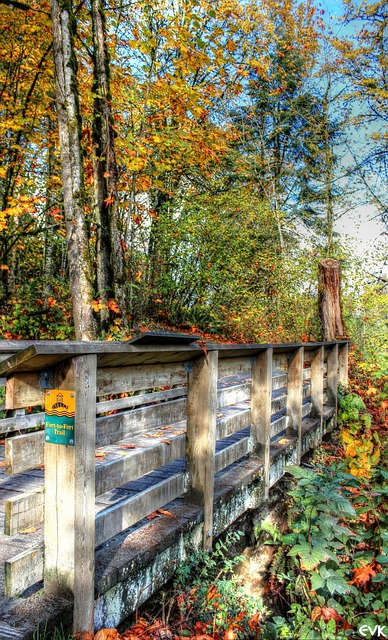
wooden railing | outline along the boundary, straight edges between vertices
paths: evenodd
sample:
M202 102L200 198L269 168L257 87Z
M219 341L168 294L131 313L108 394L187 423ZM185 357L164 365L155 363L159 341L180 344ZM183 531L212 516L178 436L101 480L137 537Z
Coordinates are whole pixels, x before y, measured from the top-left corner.
M0 422L0 433L5 434L5 472L15 476L44 465L44 486L7 500L5 507L5 533L11 536L44 520L44 546L38 545L8 561L5 566L7 595L15 595L43 577L45 589L50 592L71 595L74 599L74 626L79 630L89 629L94 607L94 549L179 496L187 495L204 509L203 544L208 549L212 546L214 487L215 474L247 455L254 455L264 470L265 498L277 476L271 477L271 457L282 442L295 441L296 463L303 457L303 432L314 424L315 442L321 438L323 420L336 415L337 382L347 384L348 342L271 345L218 345L209 343L204 347L178 337L142 336L140 343L64 343L60 342L0 343L0 376L6 378L5 417ZM74 447L44 441L45 395L61 389L75 391L75 430ZM158 482L151 481L136 492L128 490L129 483L161 468L168 470ZM20 415L28 407L34 411Z

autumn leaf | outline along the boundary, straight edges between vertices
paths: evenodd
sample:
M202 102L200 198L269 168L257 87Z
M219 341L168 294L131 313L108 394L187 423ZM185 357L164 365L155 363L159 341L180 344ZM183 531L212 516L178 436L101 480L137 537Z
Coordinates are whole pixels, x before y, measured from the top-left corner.
M161 439L161 443L168 444L166 445L171 445L171 442L168 440L163 439L162 441Z
M89 632L85 631L81 631L83 632L76 633L74 637L74 640L94 640L94 633Z
M161 509L157 509L158 513L172 517L177 517L174 514L167 510Z
M95 458L100 459L104 458L105 456L106 458L107 453L103 451L99 452L96 452L95 457Z
M338 612L332 607L329 606L325 607L317 606L313 608L311 614L311 618L314 623L318 619L322 619L327 622L332 619L336 621L342 621L342 618Z
M107 301L107 305L110 310L116 313L120 313L120 310L117 303L114 299L110 299Z
M136 445L130 444L126 444L119 447L122 449L135 449L136 447Z
M27 535L33 533L35 533L38 529L38 527L34 526L36 527L30 527L19 532L19 533L23 535Z
M110 629L106 628L98 631L97 632L94 637L94 640L120 640L120 636L117 630L118 629Z
M352 569L354 575L353 579L349 583L350 585L354 585L358 587L364 586L368 582L378 573L375 569L376 564L374 559L368 564L361 560L361 566L356 568Z

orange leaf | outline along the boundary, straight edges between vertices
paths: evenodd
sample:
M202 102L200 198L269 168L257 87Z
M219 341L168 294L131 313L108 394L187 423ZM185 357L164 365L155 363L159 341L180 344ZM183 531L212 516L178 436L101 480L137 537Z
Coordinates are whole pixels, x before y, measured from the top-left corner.
M117 630L118 629L110 629L106 628L98 631L97 632L94 637L94 640L120 640L120 636Z
M114 203L114 199L115 200L113 195L109 195L104 201L104 204L108 206Z
M135 449L136 447L136 445L130 444L126 444L119 447L122 449Z
M311 618L313 622L317 619L323 618L326 623L331 619L334 619L336 621L341 621L342 619L339 613L332 607L325 607L317 606L312 609Z
M353 584L357 586L364 586L371 578L377 574L377 570L375 570L375 560L373 559L371 563L367 564L361 560L361 567L352 569L354 575L353 580L349 581L349 584Z
M168 440L161 440L161 443L165 443L165 444L169 445L172 443Z
M106 452L102 451L101 452L97 452L95 455L95 458L104 458L107 454Z
M107 301L107 305L110 310L116 313L120 313L120 310L117 303L114 299L110 299Z
M83 632L76 633L74 637L75 640L94 640L94 634L86 631L81 631Z
M158 513L172 517L177 517L174 514L167 510L161 509L157 509Z
M150 520L160 517L161 514L158 513L158 511L155 511L145 517L147 518L145 519Z
M5 461L0 461L0 467L4 467L5 465Z
M20 534L25 535L36 532L38 528L39 527L30 527L24 530L19 532Z

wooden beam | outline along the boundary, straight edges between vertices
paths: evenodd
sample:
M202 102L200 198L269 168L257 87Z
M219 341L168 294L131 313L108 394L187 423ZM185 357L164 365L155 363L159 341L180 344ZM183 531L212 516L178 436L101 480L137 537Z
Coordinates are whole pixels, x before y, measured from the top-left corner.
M264 464L265 499L268 499L269 493L270 451L271 427L272 401L272 372L273 348L269 348L255 356L252 368L251 407L251 434L254 448L262 459Z
M311 361L311 390L312 416L322 418L323 406L323 395L324 387L323 383L324 367L324 347L319 347L312 356Z
M339 367L338 348L338 344L336 344L327 350L327 393L328 403L335 408L335 412L337 412L338 392L338 371Z
M126 392L149 389L186 383L186 374L184 363L172 363L170 364L156 364L122 367L109 367L98 369L97 378L97 395L101 396Z
M84 630L93 627L94 603L95 479L95 427L96 405L96 371L97 359L95 354L76 357L71 360L66 381L67 389L74 389L76 393L75 420L75 446L68 446L49 443L45 444L45 588L49 593L67 595L73 594L74 599L74 628Z
M96 495L100 495L114 488L119 487L128 482L144 475L160 467L184 456L185 452L185 434L182 434L169 440L170 444L166 444L160 441L145 448L140 448L128 451L127 455L115 460L102 463L96 467Z
M121 501L99 512L96 517L96 524L95 541L96 547L142 519L154 511L170 502L184 493L185 477L185 473L178 473L152 486L138 494Z
M44 425L44 414L42 411L41 413L31 414L25 414L21 416L8 417L4 419L0 419L0 434L4 434L3 435L14 432L21 432L26 430Z
M186 456L189 479L189 491L193 499L204 507L204 515L203 543L206 551L212 548L215 456L217 394L218 351L211 351L192 363L188 376L187 427L187 443Z
M227 447L217 452L215 458L215 471L216 473L232 464L234 462L247 455L251 450L250 442L248 436L231 444Z
M44 431L39 431L5 439L5 473L11 475L41 466L44 462Z
M103 446L131 436L136 436L161 426L168 425L178 422L184 419L186 414L186 407L187 401L185 397L181 399L134 409L130 411L97 418L96 425L96 442L97 446Z
M289 353L288 379L287 390L287 410L288 424L287 433L292 437L297 437L298 441L297 452L297 461L300 462L301 458L302 426L302 412L303 390L303 357L304 351L302 346Z
M22 374L16 374L9 377L6 382L6 387L5 408L9 410L31 406L35 406L44 405L44 391L40 384L40 375L35 373L26 373Z
M39 545L32 548L26 551L21 552L4 563L5 577L5 595L8 597L13 597L22 593L29 587L40 581L43 576L43 546Z
M339 345L339 377L338 382L342 385L347 389L348 385L348 356L349 346L348 342L343 344Z
M5 501L4 534L10 536L14 535L19 532L29 528L43 521L44 513L44 505L43 488L39 491L20 494Z

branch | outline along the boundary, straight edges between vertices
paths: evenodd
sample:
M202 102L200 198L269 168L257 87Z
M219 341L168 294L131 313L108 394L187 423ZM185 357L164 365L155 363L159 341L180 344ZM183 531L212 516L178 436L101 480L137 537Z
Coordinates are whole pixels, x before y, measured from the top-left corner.
M0 0L0 4L5 4L3 5L9 6L26 11L27 11L31 10L31 6L17 0Z

